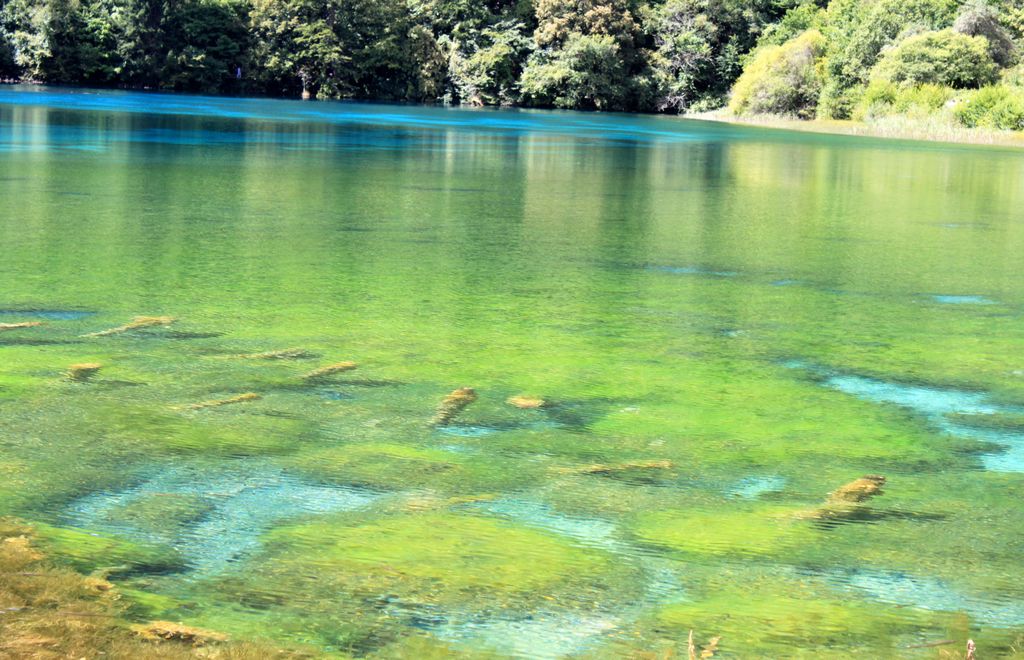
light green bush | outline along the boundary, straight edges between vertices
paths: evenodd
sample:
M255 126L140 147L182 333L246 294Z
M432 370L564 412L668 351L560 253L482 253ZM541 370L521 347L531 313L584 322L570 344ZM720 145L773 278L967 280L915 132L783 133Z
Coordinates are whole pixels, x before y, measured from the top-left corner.
M974 37L947 30L925 32L911 36L884 52L872 72L872 80L885 80L907 86L915 86L929 83L949 86L955 88L972 88L994 83L998 76L998 67L988 53L988 41L983 37Z
M896 114L904 114L917 117L929 116L940 112L954 96L955 90L941 85L927 84L911 87L901 87L887 80L875 80L867 87L853 114L854 119L861 120Z
M983 88L975 92L956 107L954 113L957 119L965 126L991 128L1005 130L1024 130L1024 91L1002 85L996 85Z
M825 46L825 38L816 30L809 30L779 46L767 46L760 49L748 63L733 89L730 110L738 115L764 113L794 115L803 118L813 118L823 79L821 59Z

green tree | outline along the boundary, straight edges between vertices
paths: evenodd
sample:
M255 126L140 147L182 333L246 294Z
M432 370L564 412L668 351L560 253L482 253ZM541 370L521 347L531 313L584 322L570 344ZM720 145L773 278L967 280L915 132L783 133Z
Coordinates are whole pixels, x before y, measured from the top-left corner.
M651 107L653 82L642 45L644 34L634 15L632 5L626 0L537 0L536 9L537 28L534 33L535 49L528 58L521 80L521 89L526 100L533 104L570 108L613 110L645 109Z
M411 66L408 35L413 26L407 6L398 0L256 0L250 17L255 41L254 53L261 77L270 91L282 93L304 92L326 98L375 98L396 99L405 97L415 68Z
M716 62L719 27L716 23L709 0L669 0L665 4L655 9L648 9L645 25L654 38L655 48L651 60L660 91L657 106L659 110L684 111L703 97L716 97L715 81L719 79Z
M532 42L525 32L525 25L514 21L506 21L482 30L471 53L465 55L457 51L453 52L450 67L452 80L460 101L480 105L493 105L512 104L519 99L519 79L522 73L523 63L532 47Z
M963 6L953 25L953 30L959 33L971 36L981 36L987 39L989 53L994 61L1002 67L1011 66L1016 60L1016 48L1010 32L1001 22L999 12L984 0L969 0Z
M987 40L983 37L972 37L947 30L927 32L911 36L885 52L872 72L872 78L889 81L900 85L913 86L929 83L958 88L978 87L995 82L998 75L998 68L989 55Z
M240 2L213 0L197 0L174 7L174 11L165 18L163 29L167 53L160 75L161 85L175 89L213 93L232 89L238 68L248 69L249 45L248 26L248 6Z
M524 94L536 104L567 108L606 110L622 110L631 107L629 77L621 55L621 46L611 35L586 35L574 33L568 36L563 46L557 50L538 53L530 58L522 76L521 87Z

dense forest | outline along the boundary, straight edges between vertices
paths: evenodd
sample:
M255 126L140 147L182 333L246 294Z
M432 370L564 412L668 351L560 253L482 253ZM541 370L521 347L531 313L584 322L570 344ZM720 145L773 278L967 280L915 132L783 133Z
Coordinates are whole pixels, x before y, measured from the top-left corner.
M756 0L0 0L0 78L80 85L182 90L207 93L258 94L611 110L679 112L712 109L727 104L735 114L771 113L810 118L866 118L889 114L953 113L963 125L1024 129L1024 75L1018 65L1018 47L1024 31L1024 4L1019 0Z

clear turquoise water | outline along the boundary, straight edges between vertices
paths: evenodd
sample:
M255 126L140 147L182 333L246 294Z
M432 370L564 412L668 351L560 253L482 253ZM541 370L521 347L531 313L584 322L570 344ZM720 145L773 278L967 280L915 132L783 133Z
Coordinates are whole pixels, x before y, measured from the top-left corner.
M1024 323L1024 158L1012 150L811 135L655 117L233 99L0 86L0 324L42 320L43 326L0 331L0 511L36 523L55 558L84 571L110 568L136 619L169 619L336 656L603 657L684 652L690 629L699 643L721 634L719 657L936 657L930 642L975 637L986 657L1011 656L1024 633L1021 534L1024 524ZM866 473L887 476L884 494L850 510L823 512L828 493ZM480 397L446 428L429 425L440 399L457 387L474 387ZM171 325L88 338L140 315L176 317ZM358 362L358 369L313 382L302 375L343 359ZM70 382L63 372L83 361L104 365L89 382ZM252 392L258 400L199 410L188 405ZM547 406L524 411L505 403L514 395L542 396ZM257 359L253 353L304 348L298 359Z

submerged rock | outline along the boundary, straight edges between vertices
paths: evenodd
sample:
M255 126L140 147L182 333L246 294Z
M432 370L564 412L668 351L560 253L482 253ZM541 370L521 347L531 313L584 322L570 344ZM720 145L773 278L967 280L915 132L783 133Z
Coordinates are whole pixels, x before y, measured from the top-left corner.
M80 363L70 365L66 374L68 379L75 382L87 382L101 370L102 366L100 363Z
M32 321L30 322L8 323L0 323L0 332L37 327L45 324L40 321Z
M87 334L82 336L89 337L99 337L115 335L142 329L164 326L170 325L176 321L176 317L166 316L138 316L128 323L120 326L97 332Z
M860 503L882 493L882 488L886 482L886 477L878 475L866 475L845 485L829 494L828 504L841 503Z
M463 387L453 391L444 398L439 406L431 424L435 426L445 426L449 424L462 413L464 409L476 401L478 397L476 392L473 388L467 387Z
M518 396L513 396L506 400L508 404L521 409L537 409L545 406L547 403L543 398L520 395Z
M876 475L867 475L844 485L830 493L825 503L821 506L801 516L819 521L840 520L846 520L863 517L866 511L865 503L872 498L883 493L882 489L887 480L884 476Z
M317 369L304 375L303 379L309 381L313 381L320 380L338 374L354 370L358 367L358 363L351 361L343 361L322 367Z
M154 621L149 623L136 625L131 628L135 634L143 639L151 641L171 641L185 643L194 646L204 646L210 643L224 642L228 640L227 636L221 633L167 621Z
M247 402L261 399L262 396L253 392L249 392L232 397L196 403L187 406L188 409L197 410L224 406L239 403Z

